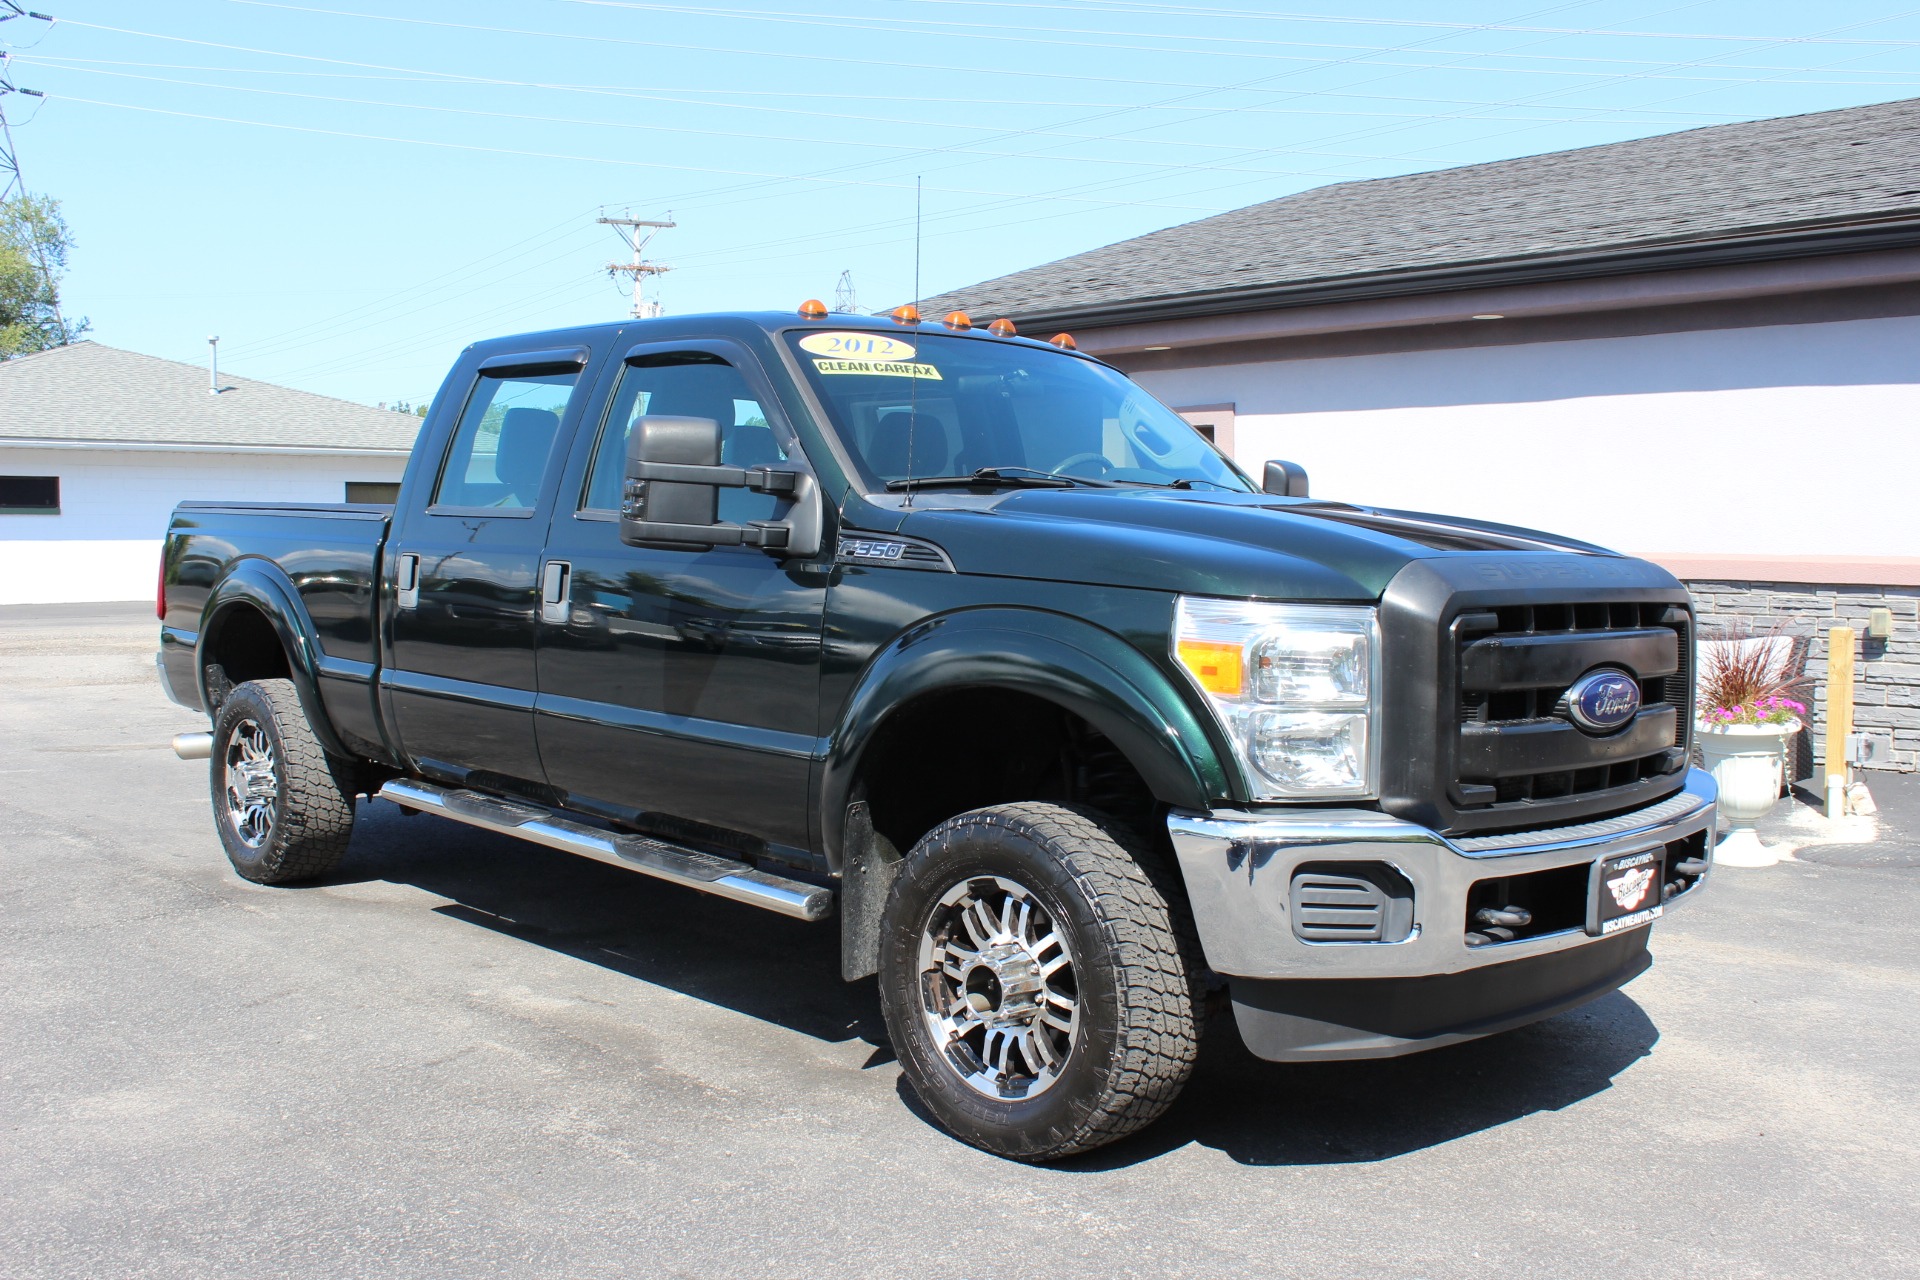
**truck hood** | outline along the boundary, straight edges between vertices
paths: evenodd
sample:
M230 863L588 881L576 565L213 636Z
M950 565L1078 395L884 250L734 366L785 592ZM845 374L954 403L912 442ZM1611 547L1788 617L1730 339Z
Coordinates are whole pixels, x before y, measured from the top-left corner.
M1133 488L1016 490L990 497L922 492L904 512L897 531L941 545L959 572L1236 597L1341 601L1376 600L1394 575L1413 560L1433 557L1523 553L1614 557L1618 554L1584 543L1514 527L1433 515L1261 494Z

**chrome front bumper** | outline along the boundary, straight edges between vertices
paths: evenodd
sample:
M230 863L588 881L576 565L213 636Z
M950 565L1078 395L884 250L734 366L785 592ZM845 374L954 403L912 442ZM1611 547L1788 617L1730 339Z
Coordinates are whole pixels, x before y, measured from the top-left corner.
M1593 863L1600 859L1660 847L1706 832L1698 855L1711 861L1717 791L1710 775L1692 768L1682 791L1644 809L1603 821L1501 836L1453 839L1375 811L1308 809L1292 814L1230 812L1171 814L1169 827L1207 962L1215 972L1236 979L1395 979L1457 974L1604 942L1580 928L1474 947L1466 942L1468 897L1476 882ZM1398 942L1305 941L1297 937L1288 913L1290 888L1298 866L1346 861L1389 864L1414 886L1414 924L1408 937ZM1663 905L1665 910L1698 895L1705 876Z

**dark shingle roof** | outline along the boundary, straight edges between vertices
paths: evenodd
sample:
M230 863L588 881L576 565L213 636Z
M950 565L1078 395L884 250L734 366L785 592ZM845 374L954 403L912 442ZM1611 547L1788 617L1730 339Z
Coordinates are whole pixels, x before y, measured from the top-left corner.
M0 439L295 448L356 449L403 452L410 449L421 422L416 417L249 379L221 376L221 394L210 395L208 369L86 341L0 362Z
M1920 216L1920 98L1806 115L1708 127L1636 140L1418 174L1329 185L1120 242L949 293L921 304L929 314L961 306L980 316L1088 318L1131 302L1267 289L1491 263L1575 257L1601 252Z

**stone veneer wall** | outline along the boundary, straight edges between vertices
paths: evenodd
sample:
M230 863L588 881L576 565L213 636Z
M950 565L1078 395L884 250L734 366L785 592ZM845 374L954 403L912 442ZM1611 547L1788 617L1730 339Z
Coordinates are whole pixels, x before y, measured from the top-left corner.
M1807 675L1814 681L1811 732L1802 735L1801 762L1823 763L1825 742L1826 672L1829 628L1848 625L1855 629L1855 731L1893 734L1894 750L1891 768L1904 772L1920 771L1920 587L1762 581L1690 580L1685 583L1694 596L1701 635L1712 636L1716 620L1741 619L1763 634L1778 620L1784 633L1808 638ZM1884 642L1864 638L1870 609L1888 607L1894 616L1892 636Z

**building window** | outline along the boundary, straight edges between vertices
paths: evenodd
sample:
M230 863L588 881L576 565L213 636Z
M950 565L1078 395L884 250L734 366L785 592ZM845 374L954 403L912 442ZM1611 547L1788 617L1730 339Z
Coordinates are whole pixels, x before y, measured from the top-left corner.
M396 505L400 486L398 482L350 482L345 482L345 502L356 504Z
M1227 457L1232 458L1235 446L1234 431L1236 405L1229 403L1183 407L1176 407L1176 412L1193 426Z
M0 476L0 515L60 515L59 477L54 476Z

